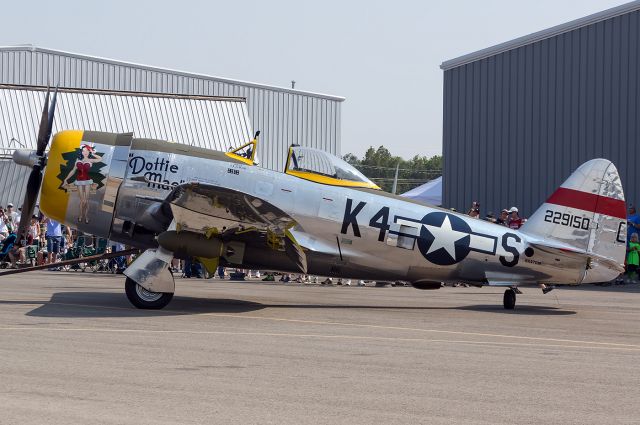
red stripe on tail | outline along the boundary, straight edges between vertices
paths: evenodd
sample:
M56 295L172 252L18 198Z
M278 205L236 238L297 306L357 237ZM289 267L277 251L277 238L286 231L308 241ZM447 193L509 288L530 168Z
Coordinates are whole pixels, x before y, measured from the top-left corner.
M625 201L576 190L561 187L556 190L546 202L549 203L567 207L574 208L610 216L622 219L626 219L626 210Z

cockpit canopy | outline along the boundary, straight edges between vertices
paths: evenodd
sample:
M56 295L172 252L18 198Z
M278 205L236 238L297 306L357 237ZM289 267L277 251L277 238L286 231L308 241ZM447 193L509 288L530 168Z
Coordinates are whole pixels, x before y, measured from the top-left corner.
M348 187L359 187L376 189L380 188L352 166L343 160L326 152L314 148L295 146L290 147L285 170L285 173L308 180L328 185Z

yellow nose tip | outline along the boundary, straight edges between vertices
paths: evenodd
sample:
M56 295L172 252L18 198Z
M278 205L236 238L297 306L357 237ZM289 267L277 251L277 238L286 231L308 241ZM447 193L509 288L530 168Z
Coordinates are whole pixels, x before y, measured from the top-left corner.
M63 155L75 151L81 144L84 132L80 130L66 130L55 134L51 143L51 148L49 152L40 195L40 202L41 208L45 215L63 223L67 223L66 217L69 195L63 184L63 179L67 176L61 176L61 171L66 163L66 161Z

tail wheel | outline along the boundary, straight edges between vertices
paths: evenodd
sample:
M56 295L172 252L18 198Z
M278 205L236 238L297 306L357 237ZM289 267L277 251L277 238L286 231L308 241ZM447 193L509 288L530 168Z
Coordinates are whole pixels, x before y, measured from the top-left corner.
M162 309L172 300L174 293L169 293L153 292L146 289L127 276L125 283L125 290L128 300L136 307L142 309Z
M516 291L510 288L505 291L503 299L504 308L508 310L512 310L515 308L516 300Z

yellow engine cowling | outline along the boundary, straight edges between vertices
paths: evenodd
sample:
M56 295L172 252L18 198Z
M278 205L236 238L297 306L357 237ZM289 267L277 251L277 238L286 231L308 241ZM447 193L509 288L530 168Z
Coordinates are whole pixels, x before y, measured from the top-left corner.
M65 130L56 134L53 138L48 156L40 196L40 208L47 216L87 233L102 237L109 238L118 191L127 169L128 156L132 138L131 134L106 133L77 130Z

